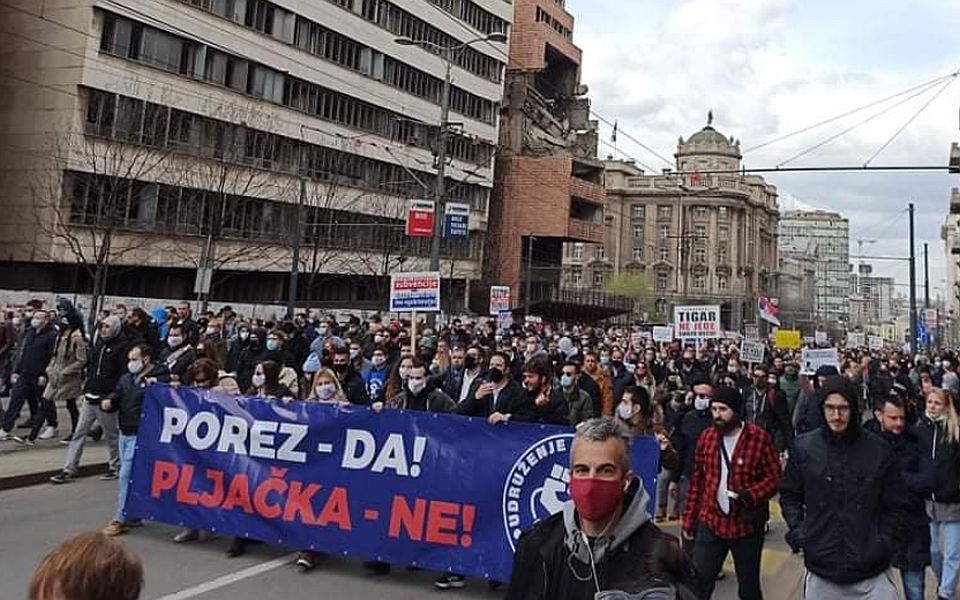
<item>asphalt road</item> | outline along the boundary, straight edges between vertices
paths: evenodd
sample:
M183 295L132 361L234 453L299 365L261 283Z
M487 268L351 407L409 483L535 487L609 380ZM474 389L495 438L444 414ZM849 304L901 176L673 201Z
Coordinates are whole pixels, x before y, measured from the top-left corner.
M145 600L239 600L271 598L290 600L328 598L391 600L421 599L426 594L438 594L450 599L502 597L502 593L489 591L483 581L471 581L464 590L439 592L431 585L435 574L397 569L387 577L373 577L366 574L358 561L331 557L310 573L300 573L292 563L295 556L290 549L256 546L245 556L233 559L225 558L228 539L218 538L180 545L169 541L176 529L166 525L148 524L121 537L144 561L146 579ZM113 515L117 483L88 478L62 486L44 485L0 492L0 570L4 575L0 599L24 598L30 575L42 556L68 537L85 530L100 529ZM765 598L774 600L800 597L802 566L797 558L789 554L783 541L783 526L774 509L774 518L762 566ZM737 596L735 578L728 563L728 577L719 583L714 598L734 600Z

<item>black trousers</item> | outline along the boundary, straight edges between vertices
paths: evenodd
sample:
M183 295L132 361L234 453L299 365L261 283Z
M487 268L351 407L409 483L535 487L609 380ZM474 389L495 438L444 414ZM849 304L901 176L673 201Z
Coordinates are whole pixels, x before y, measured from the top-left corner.
M764 539L764 534L762 529L757 533L747 537L729 540L718 537L714 532L701 523L696 530L693 552L693 564L699 577L702 591L707 598L712 596L717 579L728 553L732 553L738 582L739 600L763 600L760 584L760 562Z

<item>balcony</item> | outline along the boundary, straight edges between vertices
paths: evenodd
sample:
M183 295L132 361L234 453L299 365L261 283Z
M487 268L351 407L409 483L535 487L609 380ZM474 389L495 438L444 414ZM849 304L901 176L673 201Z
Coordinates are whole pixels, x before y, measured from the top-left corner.
M750 196L753 192L750 185L743 182L740 176L708 174L703 175L695 174L688 175L654 176L635 176L626 178L626 187L631 190L647 190L675 196L680 195L687 197L700 195L707 196L719 196L731 194Z
M568 218L568 225L567 236L570 240L591 243L603 243L604 239L604 225L601 223L595 223L573 218Z
M548 288L534 289L531 295L531 313L553 320L596 322L633 311L633 301L628 298L610 295L601 290L591 289L583 289L557 288L552 286Z
M605 191L602 185L594 183L575 177L570 177L570 191L571 195L600 205L604 204L605 198Z

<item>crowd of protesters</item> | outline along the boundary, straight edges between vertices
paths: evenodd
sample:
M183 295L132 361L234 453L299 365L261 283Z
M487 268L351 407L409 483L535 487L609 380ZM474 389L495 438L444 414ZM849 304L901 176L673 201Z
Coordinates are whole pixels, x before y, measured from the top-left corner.
M632 436L654 436L661 450L657 493L651 501L651 521L680 520L684 555L674 572L696 575L696 596L709 597L728 552L734 556L740 598L761 598L760 564L769 516L768 502L779 492L789 546L804 556L807 598L896 598L889 568L898 568L908 600L923 598L925 571L930 566L938 579L937 598L954 598L960 566L960 439L958 357L948 352L912 356L899 349L839 348L839 364L801 373L798 351L767 348L763 363L743 363L736 340L709 340L696 345L653 342L643 326L564 325L533 321L500 327L496 319L455 319L436 328L373 315L340 317L313 311L285 319L248 319L227 307L195 316L189 301L151 311L118 305L98 316L95 332L85 332L83 316L62 299L52 308L37 302L6 311L0 327L0 387L11 396L0 425L0 439L30 445L59 437L66 448L63 470L50 481L63 485L77 476L86 439L103 437L109 450L110 471L101 479L120 479L117 511L103 533L114 537L141 523L124 510L144 387L156 383L191 386L282 401L332 402L370 406L375 412L397 408L483 417L492 426L511 421L574 426L592 423L590 441L614 439L617 435L596 422L604 418ZM440 589L463 587L464 577L448 573L435 580ZM173 539L180 544L202 539L202 531L184 528ZM228 556L243 555L251 541L236 537L229 545ZM304 550L297 563L304 570L313 569L320 555ZM514 598L555 597L541 592L507 592ZM70 428L58 422L58 405L67 406ZM388 574L391 565L367 563L372 573ZM30 415L18 423L25 405Z

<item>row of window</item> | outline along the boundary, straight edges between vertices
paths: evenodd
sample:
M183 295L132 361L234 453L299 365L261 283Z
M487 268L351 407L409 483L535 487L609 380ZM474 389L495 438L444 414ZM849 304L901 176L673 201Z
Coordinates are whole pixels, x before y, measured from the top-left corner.
M692 259L693 264L708 264L707 249L703 244L693 247ZM729 256L728 243L724 241L718 243L716 250L717 264L727 264ZM669 262L672 250L672 245L660 245L657 249L658 261ZM632 246L631 256L633 260L642 261L645 256L644 247L641 241ZM583 259L584 253L584 243L573 243L569 255L573 259ZM595 245L594 250L594 259L605 260L605 251L603 245Z
M197 189L73 171L64 173L64 196L69 205L70 222L80 225L190 236L213 234L222 239L245 240L260 243L283 244L292 238L298 216L296 204ZM359 213L316 207L306 212L302 231L304 244L349 251L389 252L394 255L430 256L430 238L407 238L402 220L367 215ZM441 253L445 258L478 259L480 245L478 235L471 238L444 238L441 242Z
M536 6L536 21L541 22L546 24L556 31L560 36L567 40L572 40L572 31L551 15L540 7Z
M642 220L646 218L646 205L642 204L631 204L631 216L633 219ZM657 205L657 218L660 220L671 219L673 214L673 205ZM709 206L693 206L692 215L694 219L705 219L709 218ZM730 214L728 207L721 206L717 208L718 220L727 220Z
M88 134L115 140L165 149L194 156L222 159L226 162L319 179L349 186L371 189L403 197L418 197L424 194L423 188L401 166L368 158L333 148L311 144L298 140L116 94L86 88L85 130ZM488 189L472 184L461 183L447 178L447 199L468 203L473 210L486 212ZM423 183L432 186L435 176L429 172L414 171Z
M506 33L508 25L506 21L485 10L470 0L427 0L457 18L465 22L485 35L498 32Z
M441 80L407 65L402 66L417 73L426 80L433 80L433 89L423 89L403 87L383 77L383 54L350 38L265 0L180 0L192 5L261 32L287 44L293 44L314 55L339 65L391 84L410 93L426 98L439 104ZM487 122L492 122L493 103L458 88L451 95L451 110ZM495 82L500 80L499 62L489 59L495 65ZM476 74L489 77L490 66L486 65L486 70ZM464 68L477 62L464 63Z
M572 267L568 272L568 286L582 290L584 286L584 271L582 267ZM658 270L655 274L655 291L664 292L668 290L670 273ZM594 270L593 275L593 286L599 288L605 287L611 274L608 270ZM705 290L707 286L707 275L696 274L691 279L691 288L695 290ZM724 275L716 275L716 287L718 291L728 290L728 278ZM631 270L639 274L643 274L643 268ZM628 267L627 271L632 272Z

